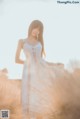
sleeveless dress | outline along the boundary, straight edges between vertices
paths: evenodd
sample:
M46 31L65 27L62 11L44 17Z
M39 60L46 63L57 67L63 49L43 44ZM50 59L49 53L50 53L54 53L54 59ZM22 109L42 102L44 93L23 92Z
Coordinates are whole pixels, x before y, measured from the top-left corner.
M26 59L24 63L22 77L21 97L22 105L22 109L23 119L31 119L34 115L39 114L43 116L43 114L45 118L46 116L51 111L53 111L53 107L51 110L51 107L53 100L53 95L52 97L53 89L53 85L55 78L58 75L56 74L61 72L61 68L52 65L52 66L47 63L46 60L45 60L41 57L41 53L42 47L41 43L38 40L38 43L34 45L29 44L27 41L25 43L25 39L23 39L24 43L23 50L26 57ZM63 69L62 70L63 72Z

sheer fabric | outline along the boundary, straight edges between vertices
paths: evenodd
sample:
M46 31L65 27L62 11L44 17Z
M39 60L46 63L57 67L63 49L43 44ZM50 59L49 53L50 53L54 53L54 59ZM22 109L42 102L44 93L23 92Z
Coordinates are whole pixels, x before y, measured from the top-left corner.
M54 111L51 105L52 105L53 102L54 104L53 95L52 97L53 90L53 86L55 78L57 74L57 73L61 72L61 69L58 67L49 65L41 56L41 54L42 46L40 42L39 42L35 45L33 45L29 44L24 38L23 42L24 40L24 48L23 46L24 53L26 57L26 58L23 69L22 78L22 93L21 95L22 103L23 119L28 119L32 117L34 116L32 115L38 114L43 115L41 116L46 115L43 117L47 117L45 116L52 111ZM63 73L63 70L62 71Z

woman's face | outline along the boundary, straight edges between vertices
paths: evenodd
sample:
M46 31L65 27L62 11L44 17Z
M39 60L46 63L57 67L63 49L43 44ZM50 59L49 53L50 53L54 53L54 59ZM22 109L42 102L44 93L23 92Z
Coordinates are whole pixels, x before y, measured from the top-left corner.
M37 36L38 35L40 31L39 32L39 28L34 28L32 31L32 36Z

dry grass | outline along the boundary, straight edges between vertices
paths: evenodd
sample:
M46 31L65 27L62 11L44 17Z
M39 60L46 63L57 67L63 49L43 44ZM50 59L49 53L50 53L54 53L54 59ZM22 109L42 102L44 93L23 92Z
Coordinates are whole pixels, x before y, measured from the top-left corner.
M49 116L48 114L48 118L51 119L79 119L80 117L80 73L78 76L78 80L77 77L74 77L73 74L65 73L65 74L59 77L60 78L62 79L60 80L61 79L55 81L56 85L54 83L54 89L53 87L54 92L55 104L55 108L56 106L54 113L52 110ZM51 105L54 107L54 104ZM65 81L63 80L66 79Z
M72 73L71 73L66 70L65 70L61 75L59 71L59 75L56 75L56 79L53 85L54 95L53 97L55 101L54 104L52 101L52 106L50 111L48 115L46 115L48 119L79 119L80 117L80 69L76 67ZM9 80L7 75L4 71L4 74L1 70L0 73L0 110L3 109L9 109L10 111L10 119L22 119L21 104L21 80L16 80L18 79L13 80ZM53 111L54 109L55 106L55 111Z
M19 87L19 82L20 84L19 80L17 84L16 82L18 81L9 80L5 73L4 73L0 71L0 110L5 109L3 110L7 109L10 110L10 119L22 119L21 110L21 98L20 97L21 91Z

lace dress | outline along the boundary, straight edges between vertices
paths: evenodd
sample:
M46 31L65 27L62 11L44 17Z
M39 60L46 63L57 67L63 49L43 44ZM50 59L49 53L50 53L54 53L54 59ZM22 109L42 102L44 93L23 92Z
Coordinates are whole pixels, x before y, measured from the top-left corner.
M54 74L58 74L56 73L61 71L61 70L58 66L58 68L54 66L49 65L41 56L41 54L42 46L40 42L36 43L38 44L33 45L29 44L26 40L26 43L24 38L23 42L24 40L24 45L23 50L26 57L26 59L23 67L22 80L22 84L21 91L22 91L21 95L23 118L24 119L29 119L33 117L33 116L37 114L44 115L45 118L51 110L52 112L53 110L54 109L50 107L53 107L51 106L54 100L53 99L52 92L53 94L53 85L55 78L56 75Z

